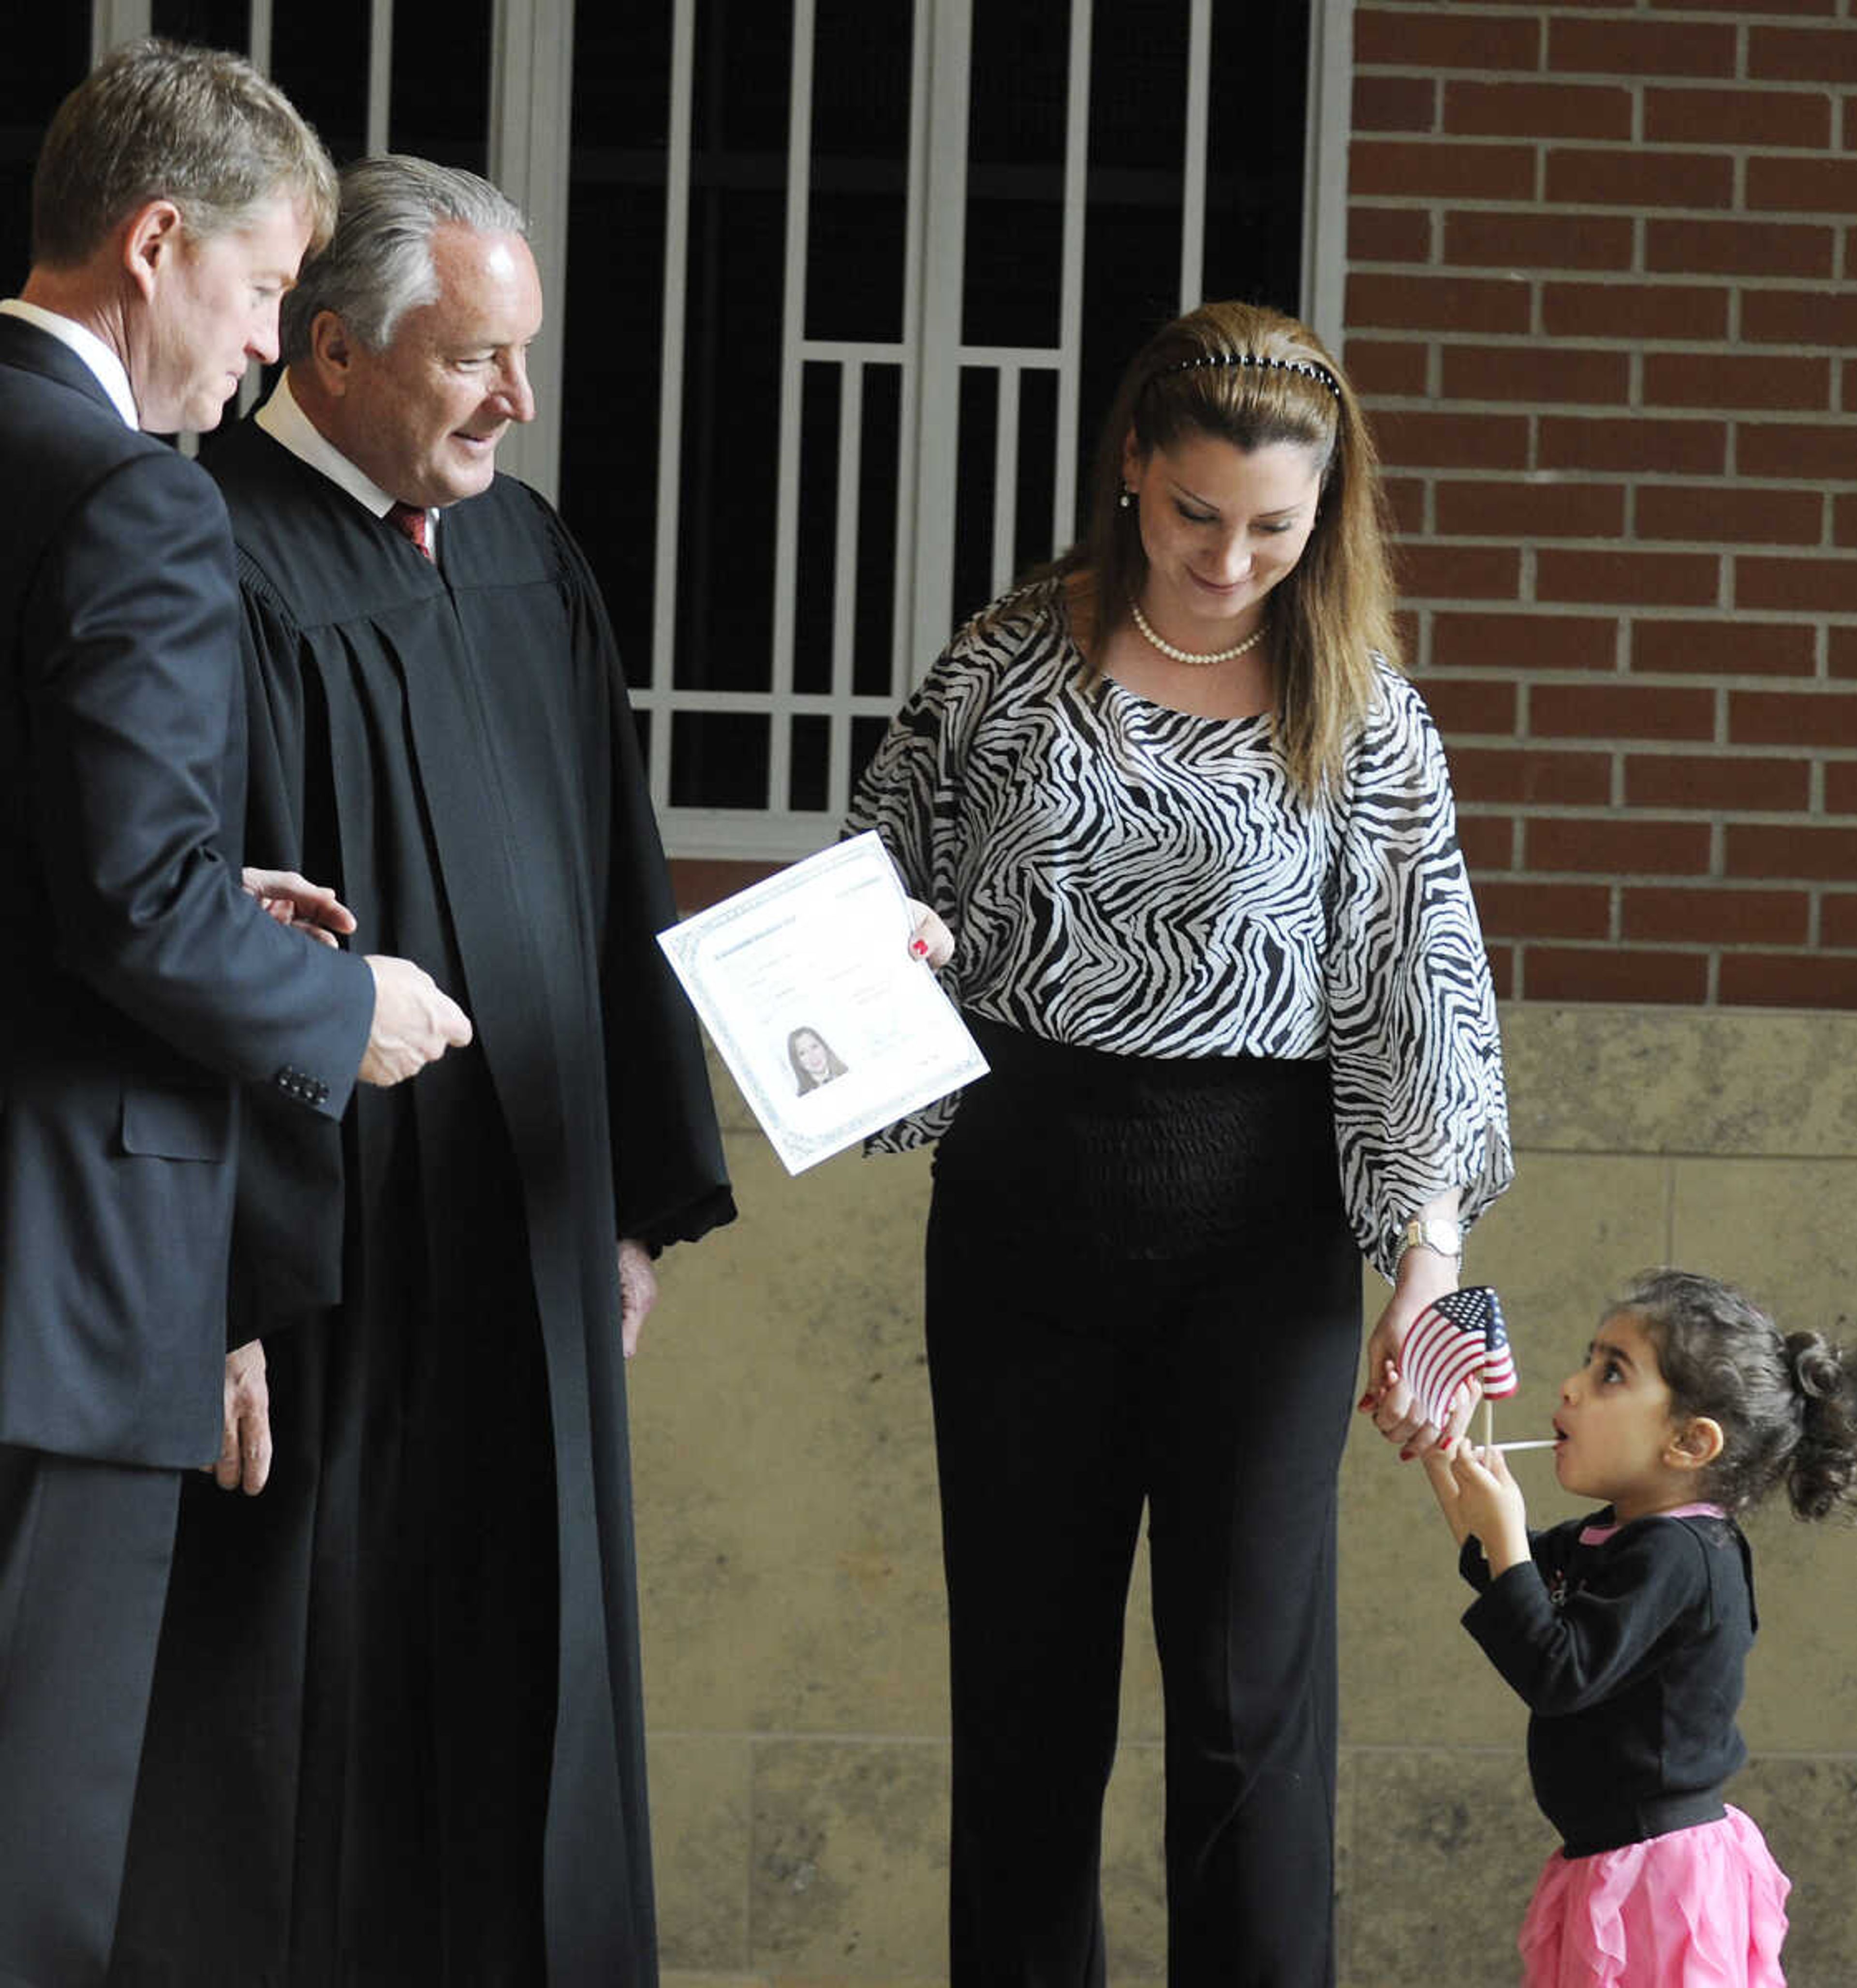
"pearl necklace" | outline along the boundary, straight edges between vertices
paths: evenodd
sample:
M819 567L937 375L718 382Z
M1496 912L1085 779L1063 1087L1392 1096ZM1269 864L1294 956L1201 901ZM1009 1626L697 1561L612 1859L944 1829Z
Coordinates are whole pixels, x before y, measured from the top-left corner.
M1196 653L1178 647L1160 637L1148 623L1137 600L1131 596L1128 606L1138 631L1153 647L1170 659L1190 667L1209 667L1236 658L1255 647L1267 632L1267 620L1261 620L1252 634L1236 645L1216 652Z

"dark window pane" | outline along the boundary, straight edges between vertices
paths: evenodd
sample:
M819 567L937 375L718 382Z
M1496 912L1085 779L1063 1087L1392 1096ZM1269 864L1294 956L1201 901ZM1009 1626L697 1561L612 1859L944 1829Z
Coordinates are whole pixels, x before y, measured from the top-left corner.
M1026 174L1009 168L970 178L962 336L966 344L1054 348L1058 343L1062 257L1062 208L1057 197L1037 201L1016 197L1012 189L1023 184Z
M796 811L823 811L829 805L828 766L830 731L830 721L823 716L806 715L793 718L790 729L791 774L787 806Z
M1208 199L1205 249L1206 294L1212 297L1240 297L1299 313L1309 25L1307 5L1274 0L1268 7L1246 9L1242 17L1215 7L1212 34ZM1260 93L1255 80L1260 72L1271 80ZM1244 116L1229 115L1230 106L1245 105Z
M851 779L853 789L888 729L888 719L857 716L851 721Z
M795 688L808 692L828 692L831 688L837 479L844 372L837 365L814 363L803 367L799 517L797 543L793 681Z
M486 169L492 0L396 0L393 19L391 84L389 118L390 147L482 174Z
M631 682L650 682L655 597L665 242L665 138L668 124L670 6L666 5L578 10L577 27L563 390L560 499L563 515L586 551L609 605Z
M23 285L30 257L30 195L32 168L48 123L65 96L82 80L90 66L90 21L88 7L38 5L25 10L19 23L9 28L6 49L4 123L0 123L0 296L15 294Z
M32 162L12 155L0 159L0 295L13 296L22 287L30 262L30 229L29 210Z
M679 513L680 580L676 680L682 685L716 688L764 688L772 646L774 539L777 485L783 194L705 188L696 191L692 221L683 428L683 479Z
M679 577L676 681L681 685L737 689L765 688L773 641L773 532L776 506L790 11L745 0L705 0L698 14L682 432L683 470L678 522Z
M699 151L731 157L754 169L756 184L784 178L791 65L791 15L789 5L768 5L768 0L699 0L696 19L694 143Z
M282 7L273 12L271 73L316 130L338 165L365 153L371 10L368 0L320 0L314 8Z
M576 9L573 76L574 173L579 178L583 159L617 147L661 154L669 138L669 87L672 8L670 0L629 0L621 6L582 6Z
M902 337L909 117L911 8L907 0L825 0L817 10L814 41L806 335L817 339L890 343Z
M892 682L892 649L897 574L896 541L900 467L901 368L888 364L865 367L862 448L859 497L859 539L853 664L853 689L859 694L890 695Z
M1027 372L1021 374L1013 566L1016 575L1048 560L1060 549L1051 543L1057 415L1057 378L1054 371Z
M912 7L909 0L820 0L815 11L813 148L816 157L853 161L881 160L906 166L910 113Z
M153 0L151 12L151 32L173 40L243 52L249 52L249 0Z
M995 445L998 424L997 375L991 369L962 368L959 392L956 559L950 628L959 626L993 597L992 556Z
M1172 198L1176 224L1183 172L1190 10L1186 0L1094 0L1091 32L1090 164L1093 179L1098 170L1144 175L1142 181L1119 183L1123 196L1155 201Z
M1081 371L1079 475L1086 484L1099 425L1125 364L1142 342L1179 310L1189 11L1183 0L1098 0L1093 39L1088 206L1085 225L1084 320L1087 328Z
M878 343L895 342L901 338L907 177L903 167L816 168L811 184L804 336L816 340Z
M649 681L654 604L663 234L662 186L597 181L577 184L570 199L567 319L564 340L560 492L563 514L586 552L607 601L631 681ZM597 299L591 310L575 308L587 292ZM613 281L609 270L624 270L625 280Z
M1069 5L989 5L973 10L962 338L969 344L1056 346L1057 337L1071 14Z
M705 808L767 809L768 718L753 714L682 712L672 716L672 805Z

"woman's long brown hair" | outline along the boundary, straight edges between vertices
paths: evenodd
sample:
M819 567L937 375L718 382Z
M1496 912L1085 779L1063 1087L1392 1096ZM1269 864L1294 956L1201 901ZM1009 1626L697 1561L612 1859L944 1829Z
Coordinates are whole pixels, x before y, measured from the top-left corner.
M1165 326L1130 363L1103 430L1095 465L1085 536L1044 572L1065 580L1074 634L1093 679L1108 636L1129 618L1128 604L1147 578L1136 508L1120 505L1125 447L1131 434L1140 458L1197 434L1225 440L1246 453L1282 442L1310 449L1321 467L1317 521L1297 566L1274 589L1270 600L1276 738L1294 786L1307 799L1340 778L1348 739L1365 715L1372 694L1374 654L1399 665L1386 510L1373 443L1349 383L1319 340L1301 323L1262 306L1226 302L1208 303Z

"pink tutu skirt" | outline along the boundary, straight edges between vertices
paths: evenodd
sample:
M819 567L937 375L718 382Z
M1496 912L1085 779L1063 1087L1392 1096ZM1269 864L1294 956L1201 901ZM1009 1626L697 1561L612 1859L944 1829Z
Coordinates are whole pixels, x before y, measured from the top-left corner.
M1723 1818L1580 1858L1551 1856L1543 1870L1518 1936L1526 1988L1784 1988L1779 1954L1787 1929L1784 1902L1791 1884L1774 1860L1758 1826L1730 1805Z

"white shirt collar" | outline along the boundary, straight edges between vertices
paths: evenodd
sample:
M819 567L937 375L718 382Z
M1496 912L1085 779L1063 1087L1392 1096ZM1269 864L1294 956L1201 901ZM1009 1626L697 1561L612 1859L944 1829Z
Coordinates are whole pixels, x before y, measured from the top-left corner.
M16 297L0 301L0 313L19 317L46 333L69 349L97 379L128 427L140 430L139 414L127 370L120 356L99 336L77 321Z
M273 391L254 417L259 426L289 451L332 481L376 517L384 518L395 501L320 433L293 397L287 371L280 377ZM428 509L428 544L436 546L438 515Z

